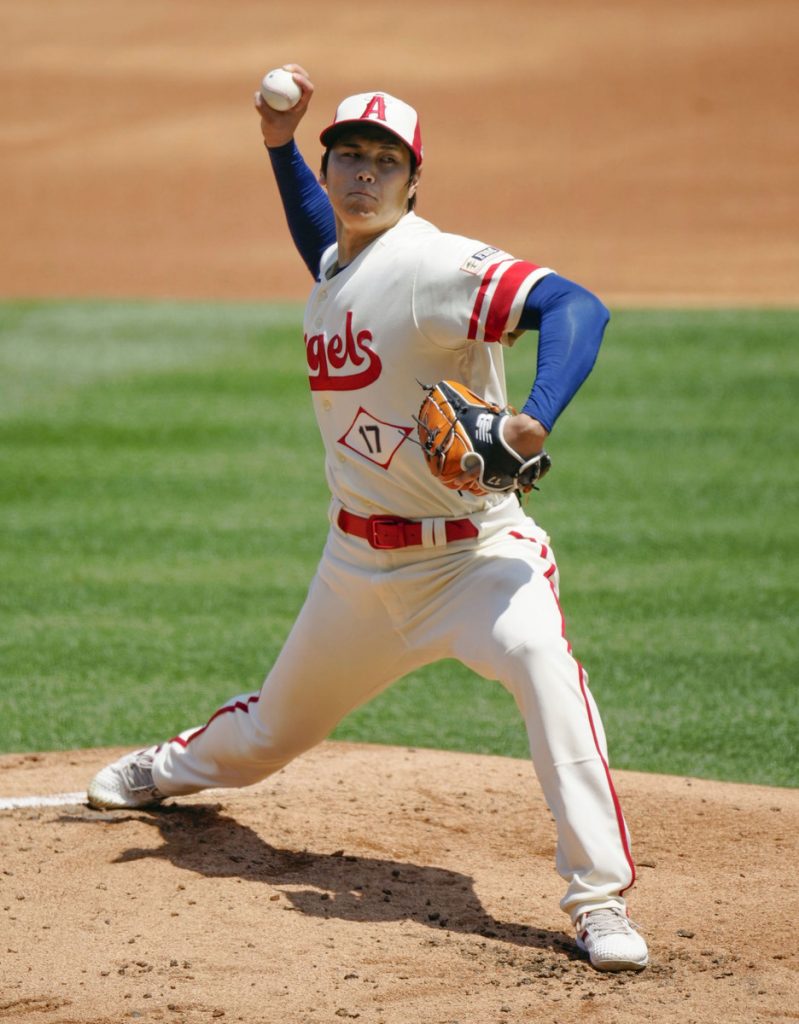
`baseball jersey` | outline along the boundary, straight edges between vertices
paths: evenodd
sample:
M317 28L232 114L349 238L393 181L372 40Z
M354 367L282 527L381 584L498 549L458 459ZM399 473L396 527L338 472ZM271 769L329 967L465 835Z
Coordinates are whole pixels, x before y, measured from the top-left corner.
M357 515L388 514L412 518L465 515L503 501L507 495L479 495L447 489L429 473L417 442L415 417L424 396L421 385L452 377L493 402L506 405L502 344L512 344L526 296L535 282L552 272L472 239L446 233L410 212L391 229L380 236L343 269L338 269L336 244L322 255L319 280L308 299L304 322L305 348L314 407L325 448L327 480L333 496Z

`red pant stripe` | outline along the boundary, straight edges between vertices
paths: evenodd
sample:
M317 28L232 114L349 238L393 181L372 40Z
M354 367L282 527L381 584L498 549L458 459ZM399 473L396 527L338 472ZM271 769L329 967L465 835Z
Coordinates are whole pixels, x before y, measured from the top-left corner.
M636 879L636 871L629 844L626 827L619 799L614 786L608 763L602 752L591 709L584 667L577 661L580 688L595 747L600 758L606 777L613 804L623 851L631 872L630 882L620 892L620 896L633 885ZM572 648L567 636L565 619L552 578L556 571L556 566L553 562L544 574L548 581L561 619L561 634L571 655ZM521 540L527 540L534 544L538 542L512 530L511 535ZM546 546L541 545L542 557L547 558L548 552Z
M196 730L185 739L180 736L173 737L169 742L177 743L185 748L191 742L203 733L210 725L214 721L223 714L239 711L249 713L250 705L258 702L259 698L258 694L248 697L246 704L241 701L237 701L233 704L224 706L216 711L211 717L206 724Z

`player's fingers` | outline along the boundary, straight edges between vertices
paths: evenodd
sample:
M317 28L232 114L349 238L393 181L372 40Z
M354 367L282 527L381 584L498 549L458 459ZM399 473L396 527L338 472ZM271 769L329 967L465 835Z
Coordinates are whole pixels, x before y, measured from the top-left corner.
M254 93L254 105L264 122L269 125L285 124L292 120L299 122L300 118L306 111L313 93L313 86L309 84L311 88L307 88L301 79L297 82L301 90L301 97L293 107L286 111L277 111L270 107L259 90Z
M292 63L282 65L282 69L290 72L296 84L300 87L302 94L301 100L295 106L296 109L302 102L303 108L307 106L314 91L314 86L307 71L300 65Z
M300 65L295 63L283 64L283 69L295 74L300 75L307 80L310 81L310 77L309 72Z
M314 91L314 87L311 81L302 75L295 73L292 77L301 90L301 97L292 110L296 111L300 110L304 111L308 106L311 100Z

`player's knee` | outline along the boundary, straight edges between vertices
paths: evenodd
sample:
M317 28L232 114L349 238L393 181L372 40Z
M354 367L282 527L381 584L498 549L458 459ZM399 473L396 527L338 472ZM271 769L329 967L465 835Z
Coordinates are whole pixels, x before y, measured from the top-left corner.
M518 693L525 689L548 694L564 685L571 687L577 678L578 668L563 638L539 637L530 637L513 647L506 655L506 677L508 685Z
M303 729L301 723L293 723L290 727L279 729L255 725L250 742L250 755L252 759L272 771L277 770L323 740L326 736L317 730Z

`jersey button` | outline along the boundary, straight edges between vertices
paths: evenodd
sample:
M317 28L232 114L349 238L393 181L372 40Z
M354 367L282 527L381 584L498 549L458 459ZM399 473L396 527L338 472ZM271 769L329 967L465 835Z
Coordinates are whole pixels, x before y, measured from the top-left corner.
M328 399L324 399L322 402L322 406L325 411L329 411L332 407L332 402Z

